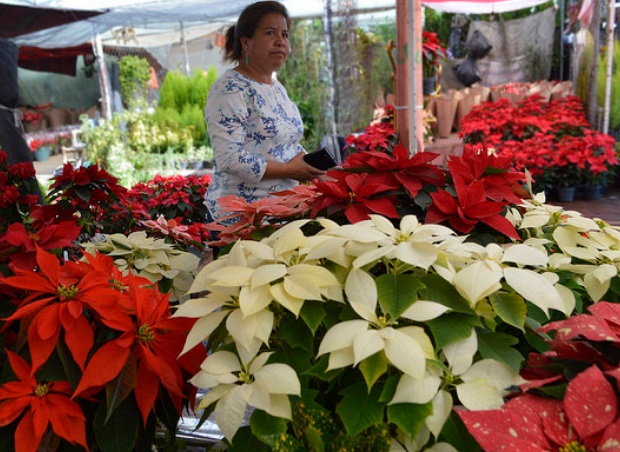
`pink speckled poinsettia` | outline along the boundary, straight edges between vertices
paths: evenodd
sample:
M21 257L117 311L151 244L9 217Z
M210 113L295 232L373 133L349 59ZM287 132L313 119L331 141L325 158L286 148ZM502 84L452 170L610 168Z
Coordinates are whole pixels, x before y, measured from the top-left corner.
M617 400L614 389L597 366L592 366L570 381L563 400L552 399L527 393L508 402L501 409L485 411L459 411L458 413L470 432L485 451L510 450L514 452L557 451L588 451L593 450L620 451L620 420L618 419Z
M552 322L539 329L539 333L555 333L554 338L548 340L551 350L542 354L530 354L527 364L520 375L528 381L520 388L525 392L506 403L501 409L485 411L457 411L467 428L485 451L553 451L570 452L605 451L609 452L620 451L620 419L618 409L620 374L617 353L620 348L620 304L601 301L588 309L590 313L577 315L564 320ZM551 398L543 394L563 394L563 398Z

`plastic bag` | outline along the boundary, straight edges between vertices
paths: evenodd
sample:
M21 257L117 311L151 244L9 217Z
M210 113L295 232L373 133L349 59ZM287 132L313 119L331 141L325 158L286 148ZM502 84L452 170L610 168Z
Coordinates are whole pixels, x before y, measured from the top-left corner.
M473 34L466 44L466 47L469 51L469 57L476 59L484 58L491 51L492 47L488 40L479 30L475 30Z
M468 57L459 65L455 67L456 74L457 78L464 86L469 87L473 84L480 81L481 79L479 72L474 59L470 57Z

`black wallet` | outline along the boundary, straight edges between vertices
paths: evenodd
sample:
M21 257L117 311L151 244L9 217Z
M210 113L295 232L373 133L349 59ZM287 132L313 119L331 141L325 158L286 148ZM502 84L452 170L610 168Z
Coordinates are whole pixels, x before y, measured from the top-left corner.
M307 163L316 168L322 170L327 170L333 167L337 166L337 164L332 157L326 148L323 147L316 151L308 154L304 155L304 159Z

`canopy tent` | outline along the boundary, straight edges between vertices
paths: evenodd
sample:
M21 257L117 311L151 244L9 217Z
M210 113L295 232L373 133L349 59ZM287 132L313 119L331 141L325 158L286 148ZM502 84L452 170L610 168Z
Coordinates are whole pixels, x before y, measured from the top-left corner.
M64 9L53 9L24 5L0 4L0 37L5 38L10 38L69 23L80 21L100 14L104 11L92 10L88 11Z
M25 140L19 114L17 110L18 100L17 66L18 58L18 48L16 44L4 38L13 38L47 28L80 21L99 15L103 12L98 10L84 11L78 11L67 9L63 10L34 7L30 5L18 5L0 4L0 59L3 63L0 67L0 145L6 153L9 163L26 162L32 162L31 152Z
M18 65L22 68L37 71L52 72L62 74L76 76L76 62L78 56L91 57L94 61L94 52L91 44L87 43L78 46L53 49L27 46L20 46L19 51Z
M131 27L136 31L139 40L140 35L179 32L181 23L186 28L211 25L218 22L222 25L234 22L245 6L251 3L255 0L179 0L175 1L161 0L122 2L111 0L101 0L85 2L79 2L71 0L38 0L36 5L55 7L73 5L86 10L105 7L108 12L78 23L46 29L18 37L12 40L19 45L54 48L76 46L92 40L95 33L100 34L103 41L114 39L112 30L119 27ZM282 0L293 18L323 17L324 9L324 0ZM395 8L395 0L358 0L354 13L390 10ZM33 2L26 0L2 0L0 5L27 5Z
M548 0L455 0L423 0L422 5L433 9L439 11L451 13L474 14L480 14L503 13L533 7L548 2Z

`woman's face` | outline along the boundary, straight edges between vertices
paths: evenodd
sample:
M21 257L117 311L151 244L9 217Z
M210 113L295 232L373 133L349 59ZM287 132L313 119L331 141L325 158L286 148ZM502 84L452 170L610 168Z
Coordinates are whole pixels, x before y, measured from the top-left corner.
M285 17L276 13L270 13L261 18L252 38L245 38L244 50L247 52L250 65L258 68L266 73L270 73L275 71L281 67L286 61L290 52L289 39L289 32L287 22Z

